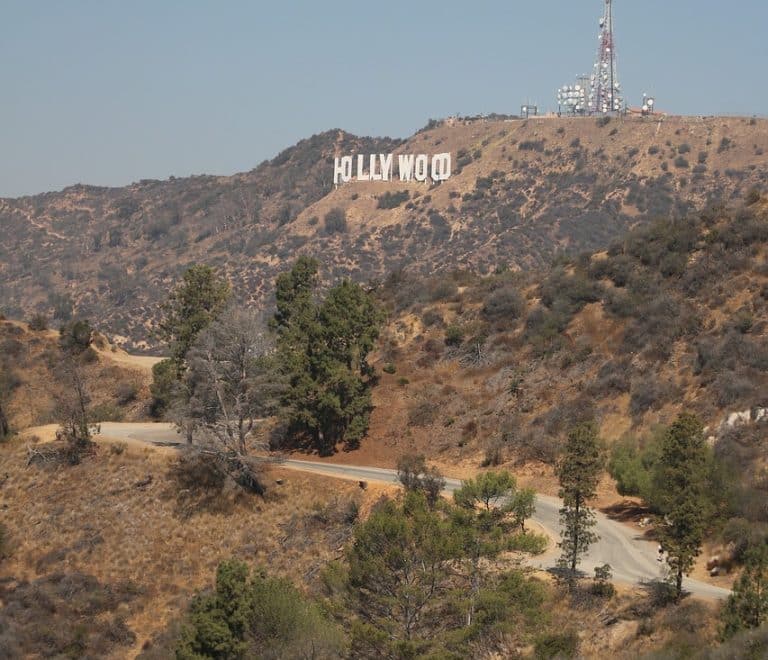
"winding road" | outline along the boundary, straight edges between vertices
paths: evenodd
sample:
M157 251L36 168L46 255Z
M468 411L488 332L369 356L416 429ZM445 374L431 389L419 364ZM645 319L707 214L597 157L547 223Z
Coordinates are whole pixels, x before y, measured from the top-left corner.
M600 538L593 544L579 566L586 575L593 575L595 566L610 564L615 580L633 585L650 583L661 579L663 563L657 560L657 545L643 538L641 534L630 526L612 520L601 512L597 512L596 531ZM361 466L339 465L321 462L288 459L281 463L281 467L351 480L391 484L397 483L395 470ZM172 424L154 423L101 423L101 434L106 438L160 445L177 445L183 443ZM558 538L560 499L538 493L533 520L538 523L554 538ZM729 590L686 577L683 587L693 595L722 600L730 594ZM551 547L549 551L531 560L530 565L543 570L555 569L558 553L556 547ZM446 479L445 491L452 492L461 486L461 480Z

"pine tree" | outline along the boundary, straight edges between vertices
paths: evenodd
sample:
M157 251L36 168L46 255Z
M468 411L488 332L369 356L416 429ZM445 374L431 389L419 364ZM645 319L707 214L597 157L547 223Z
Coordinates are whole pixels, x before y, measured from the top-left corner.
M389 501L376 508L365 522L361 523L355 531L355 539L347 553L349 567L348 586L359 622L353 628L353 657L415 657L428 648L432 637L446 627L446 602L453 588L451 560L460 555L459 542L452 526L430 507L421 493L410 492L402 505Z
M307 599L287 580L269 577L257 571L250 575L247 565L235 559L224 561L218 566L214 590L197 595L192 602L175 649L176 660L215 660L249 658L314 658L327 660L343 656L343 638L340 630L315 604Z
M186 354L200 332L208 326L224 308L230 296L230 288L228 282L218 276L213 268L206 265L196 264L187 269L182 278L182 282L171 294L168 300L162 307L164 317L159 324L159 336L169 343L171 356L179 378L183 371Z
M315 447L323 453L330 453L338 441L342 440L350 446L356 445L367 432L371 407L370 383L374 372L366 360L378 335L382 315L371 296L358 285L345 281L331 289L323 302L315 301L314 292L317 282L318 262L308 257L300 257L292 270L279 276L276 285L277 310L271 324L278 334L278 359L288 384L283 400L283 413L294 429L307 431L312 437Z
M729 597L723 609L721 616L723 622L722 637L728 638L745 629L758 628L768 623L768 546L765 542L748 551L744 572L734 586L733 592Z
M659 528L660 543L667 556L667 563L671 571L670 577L673 584L677 601L681 597L683 576L690 572L701 549L710 506L707 492L708 456L701 422L693 415L684 413L667 430L662 441L661 452L654 477L654 483L662 518Z
M586 503L595 496L599 478L604 466L604 459L601 449L596 425L590 422L581 424L573 428L568 436L564 453L557 466L557 473L560 483L559 497L564 501L560 513L562 531L559 546L562 551L558 564L568 571L568 584L570 589L574 589L578 562L599 537L591 530L596 523L594 511Z
M481 559L495 557L505 548L504 519L512 513L512 525L516 528L523 525L525 518L531 515L534 501L533 492L528 489L518 491L515 478L507 471L490 471L480 474L476 478L463 481L461 488L453 492L454 502L459 506L452 517L461 545L463 557L469 561L469 594L467 607L466 626L471 626L475 618L475 612L483 581L483 572L481 568ZM527 503L529 499L531 503L530 512L525 516L529 509L520 502Z

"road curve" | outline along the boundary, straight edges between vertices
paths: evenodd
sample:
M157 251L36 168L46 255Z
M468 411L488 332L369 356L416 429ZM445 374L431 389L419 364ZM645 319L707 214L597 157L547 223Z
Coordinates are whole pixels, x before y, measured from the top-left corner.
M642 538L641 534L629 526L613 521L601 512L597 512L596 532L599 536L579 566L586 575L591 576L596 566L610 564L615 579L628 584L641 584L659 580L662 576L663 563L657 560L657 545ZM289 459L281 463L282 467L351 480L392 484L397 483L395 470L371 467L342 465ZM183 444L173 425L160 423L101 423L101 434L109 438L138 441L153 444ZM532 519L543 526L554 538L558 538L560 499L537 493L536 509ZM683 587L692 594L709 598L724 599L730 594L729 590L686 577ZM557 552L556 548L530 561L533 567L549 571L556 566ZM461 486L461 480L446 479L445 491L452 492Z

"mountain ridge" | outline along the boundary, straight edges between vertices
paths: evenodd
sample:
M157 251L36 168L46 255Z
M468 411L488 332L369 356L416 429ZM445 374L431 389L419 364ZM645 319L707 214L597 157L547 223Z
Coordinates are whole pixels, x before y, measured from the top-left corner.
M37 312L62 319L73 313L93 318L120 343L133 350L156 349L152 334L159 304L187 265L205 261L223 270L247 304L268 304L273 278L303 252L321 257L327 282L346 276L359 281L380 280L392 271L404 269L426 273L458 268L487 273L499 268L530 269L545 266L559 252L577 252L605 247L632 227L660 215L680 217L720 199L731 200L768 181L768 166L762 156L768 147L768 121L745 118L658 117L651 120L638 118L484 119L435 121L406 140L359 137L334 129L303 140L250 171L229 176L200 175L164 180L143 180L120 189L78 184L57 192L0 201L0 224L10 238L0 249L0 307L9 317L26 318ZM356 182L332 187L334 156L361 153L433 153L451 151L454 169L452 177L439 185L410 182Z

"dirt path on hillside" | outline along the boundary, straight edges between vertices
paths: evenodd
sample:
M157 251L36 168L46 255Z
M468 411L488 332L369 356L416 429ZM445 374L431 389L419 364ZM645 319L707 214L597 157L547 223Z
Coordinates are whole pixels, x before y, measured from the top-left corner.
M98 352L103 356L119 365L151 373L153 366L162 360L162 357L132 355L118 349L113 352L108 350Z

